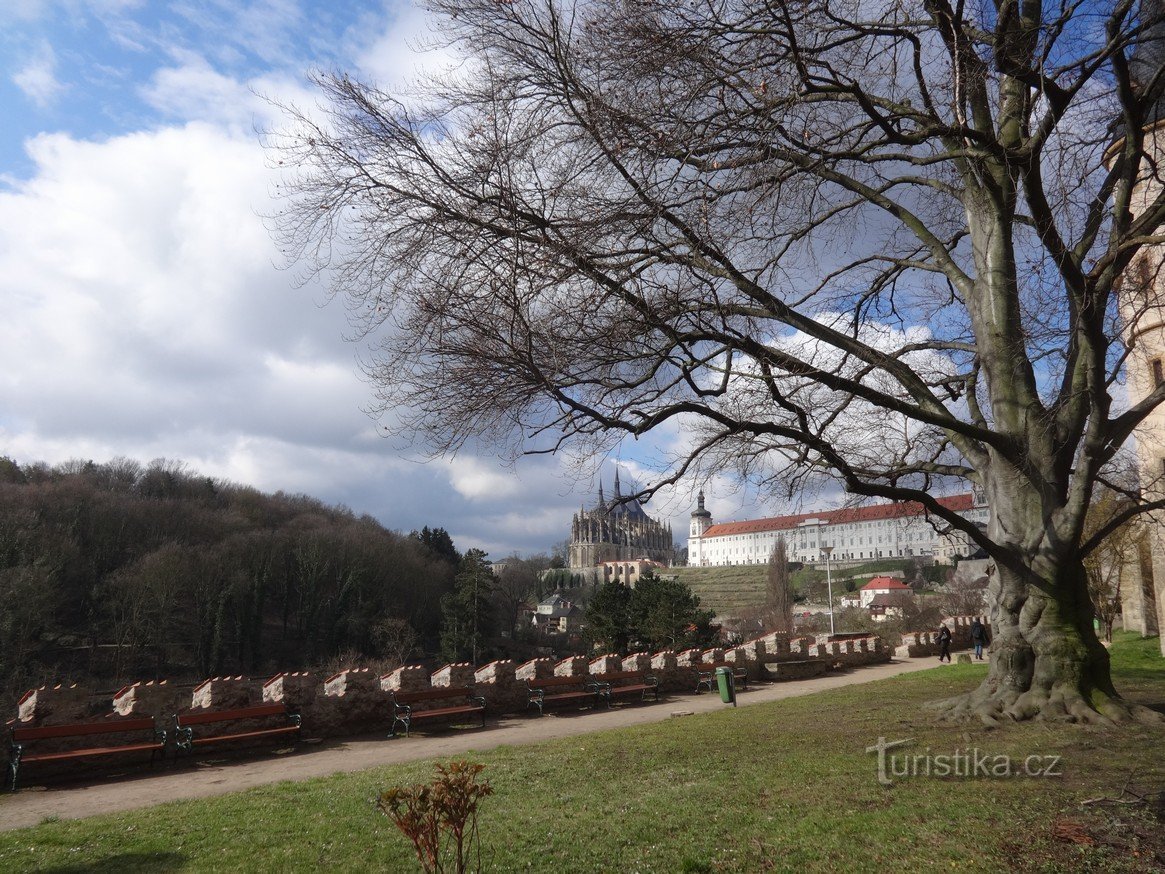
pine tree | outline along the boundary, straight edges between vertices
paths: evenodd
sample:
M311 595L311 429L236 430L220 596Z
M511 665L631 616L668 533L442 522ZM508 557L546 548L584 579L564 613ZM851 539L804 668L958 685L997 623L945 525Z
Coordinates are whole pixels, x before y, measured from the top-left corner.
M793 597L789 574L786 543L783 536L778 536L770 557L767 574L767 606L770 617L771 630L779 632L791 632L793 628Z
M477 665L484 650L485 641L493 634L494 613L491 597L494 590L495 577L486 559L487 553L478 549L470 549L461 560L453 591L442 597L441 656L449 662L469 661Z

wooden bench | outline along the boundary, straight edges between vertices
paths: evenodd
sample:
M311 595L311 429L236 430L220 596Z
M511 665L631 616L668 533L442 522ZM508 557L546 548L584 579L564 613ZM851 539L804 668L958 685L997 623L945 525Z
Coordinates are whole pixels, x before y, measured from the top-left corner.
M164 755L167 735L165 731L157 728L152 716L133 719L109 720L98 722L55 725L34 727L10 726L8 770L12 791L16 790L19 770L22 764L99 757L125 753L151 751L151 765L158 752ZM105 746L94 746L29 753L26 749L29 744L56 739L92 738L94 743L98 736L114 734L145 734L149 739L130 740L120 743L107 742Z
M715 691L717 687L716 670L721 667L731 668L735 684L737 688L747 689L748 677L746 669L731 663L724 662L715 664L701 664L691 666L697 675L696 692L701 692L701 687L706 686L709 692Z
M290 712L284 703L275 703L250 706L225 710L191 711L175 714L175 741L177 749L189 753L196 747L207 745L271 736L299 735L301 731L301 716ZM279 724L263 727L248 727L244 730L195 737L195 728L220 724L276 720Z
M653 695L655 700L659 701L659 681L654 675L647 675L644 671L620 671L594 675L592 679L599 687L600 692L606 701L609 710L613 698L631 695L638 693L641 701L645 701L649 692Z
M545 706L574 703L582 705L589 703L591 707L596 706L602 694L601 688L591 677L554 677L542 679L527 679L528 695L528 708L536 705L543 716Z
M397 724L404 725L405 738L408 736L412 723L420 721L455 721L461 717L480 716L483 729L485 725L485 716L486 704L484 697L474 695L472 687L444 687L414 692L393 691L390 696L393 707L393 722L390 737L397 737ZM459 703L431 709L415 710L413 705L424 702L449 701L457 700Z

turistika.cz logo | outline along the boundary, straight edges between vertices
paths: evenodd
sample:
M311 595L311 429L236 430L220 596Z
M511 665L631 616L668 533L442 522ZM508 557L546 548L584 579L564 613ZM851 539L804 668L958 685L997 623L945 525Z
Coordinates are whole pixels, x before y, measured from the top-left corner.
M914 743L913 739L887 741L886 737L879 737L877 743L866 748L866 753L877 753L877 780L883 786L893 785L896 779L920 778L967 779L1000 779L1014 777L1051 778L1062 776L1060 755L1031 755L1021 758L984 752L977 748L957 749L950 753L933 753L929 747L919 753L893 753L889 751Z

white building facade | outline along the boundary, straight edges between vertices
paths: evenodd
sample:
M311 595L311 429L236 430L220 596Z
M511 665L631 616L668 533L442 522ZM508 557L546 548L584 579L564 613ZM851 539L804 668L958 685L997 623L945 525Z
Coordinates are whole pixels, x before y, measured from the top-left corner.
M892 503L717 524L704 506L704 494L700 492L697 511L692 512L688 545L688 563L692 566L767 564L778 537L784 537L789 561L813 563L825 561L824 547L832 547L832 561L850 561L883 558L925 557L949 564L956 556L967 557L977 549L963 532L940 533L922 506L914 503ZM940 503L976 524L985 527L987 523L987 508L980 494L969 493L938 499Z

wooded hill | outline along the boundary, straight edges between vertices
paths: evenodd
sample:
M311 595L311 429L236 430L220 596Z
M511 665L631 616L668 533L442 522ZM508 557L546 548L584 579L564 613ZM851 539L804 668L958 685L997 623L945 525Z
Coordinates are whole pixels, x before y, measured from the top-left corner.
M394 656L393 648L414 632L427 645L437 640L441 595L451 590L457 555L445 556L417 538L387 530L372 518L301 495L264 494L254 489L196 475L180 462L156 461L147 466L121 458L106 464L71 462L60 466L24 465L0 457L0 693L6 701L33 685L68 680L110 684L149 678L195 679L225 673L253 675L318 666L337 654L353 651L370 658Z

